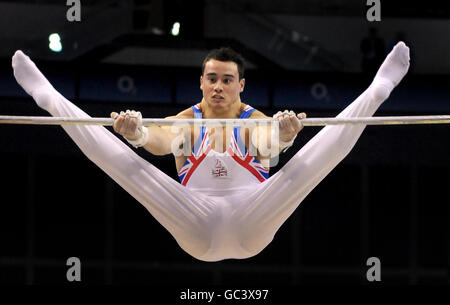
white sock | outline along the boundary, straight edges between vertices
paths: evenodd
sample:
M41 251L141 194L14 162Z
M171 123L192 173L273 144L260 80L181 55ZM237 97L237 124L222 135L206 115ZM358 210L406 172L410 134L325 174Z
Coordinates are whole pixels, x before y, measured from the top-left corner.
M398 42L394 47L392 51L389 53L377 72L375 77L371 85L373 91L373 97L377 100L381 102L387 99L391 92L399 83L408 71L410 63L409 48L402 42Z
M17 81L28 94L31 95L38 105L40 107L50 112L51 108L53 108L52 101L59 99L60 95L53 87L45 77L39 70L31 59L21 51L19 49L14 55L12 59L12 66L14 70L14 75Z

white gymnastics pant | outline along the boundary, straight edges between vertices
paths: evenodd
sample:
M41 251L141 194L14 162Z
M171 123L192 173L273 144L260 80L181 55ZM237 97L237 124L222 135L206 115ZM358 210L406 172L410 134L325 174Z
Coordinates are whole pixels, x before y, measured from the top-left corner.
M254 189L254 187L243 193L220 196L210 196L188 189L139 156L121 140L103 126L89 125L62 125L64 129L87 157L98 166L148 210L159 223L167 229L176 240L181 248L197 259L207 261L217 261L229 258L244 258L254 256L265 248L272 240L276 232L302 201L327 174L349 153L364 130L365 125L342 125L326 126L298 152L274 175ZM347 117L372 116L387 96L377 97L371 86L337 116ZM58 93L59 97L51 106L49 112L54 116L76 117L85 118L89 116ZM229 248L220 247L216 242L225 243L233 238L243 250L234 252L231 243Z

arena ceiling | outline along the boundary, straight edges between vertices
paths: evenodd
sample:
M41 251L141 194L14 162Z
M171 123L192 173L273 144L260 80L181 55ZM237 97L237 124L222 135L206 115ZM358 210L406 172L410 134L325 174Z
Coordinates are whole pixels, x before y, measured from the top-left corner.
M203 6L220 4L225 9L224 14L251 14L255 25L263 27L265 21L264 16L271 14L280 14L306 16L357 16L364 15L367 8L366 1L356 0L283 0L279 1L265 0L213 0L193 1L171 0L82 0L82 21L78 23L71 23L66 20L66 1L48 0L11 0L0 2L0 37L2 44L0 51L0 58L8 59L18 47L35 58L58 61L71 61L78 60L126 64L171 65L184 65L189 66L189 62L197 62L209 48L225 43L239 47L253 66L262 65L281 68L283 64L249 46L245 44L245 39L237 40L222 37L204 36L205 27ZM383 17L446 19L450 17L450 2L429 0L425 2L406 1L382 1ZM318 57L317 66L338 70L346 64L331 52L321 52ZM170 23L179 16L192 26L182 38L175 39L168 34ZM49 51L47 43L48 35L53 32L60 32L65 44L64 52L57 54ZM306 58L315 45L304 44L290 47L298 54ZM284 29L287 33L291 29ZM262 34L261 39L266 39ZM126 62L131 57L132 61Z

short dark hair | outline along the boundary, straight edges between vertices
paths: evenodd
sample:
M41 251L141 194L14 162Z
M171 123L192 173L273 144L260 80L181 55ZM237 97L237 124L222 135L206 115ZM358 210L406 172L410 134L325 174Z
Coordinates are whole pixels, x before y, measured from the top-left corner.
M244 76L244 72L245 68L244 67L245 61L242 55L238 53L232 49L228 47L222 47L220 48L211 50L206 56L202 64L202 76L204 73L205 65L209 60L214 59L220 61L227 62L232 61L230 62L235 62L237 64L239 76L239 80L243 78Z

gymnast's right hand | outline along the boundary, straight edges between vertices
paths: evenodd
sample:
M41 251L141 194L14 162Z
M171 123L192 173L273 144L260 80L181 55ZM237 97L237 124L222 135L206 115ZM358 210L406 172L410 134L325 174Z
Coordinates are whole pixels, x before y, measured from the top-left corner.
M140 112L126 110L126 112L122 111L119 113L115 112L111 112L111 116L114 120L113 128L115 132L120 134L129 140L136 140L141 137L141 132L140 128L142 125L142 117Z

